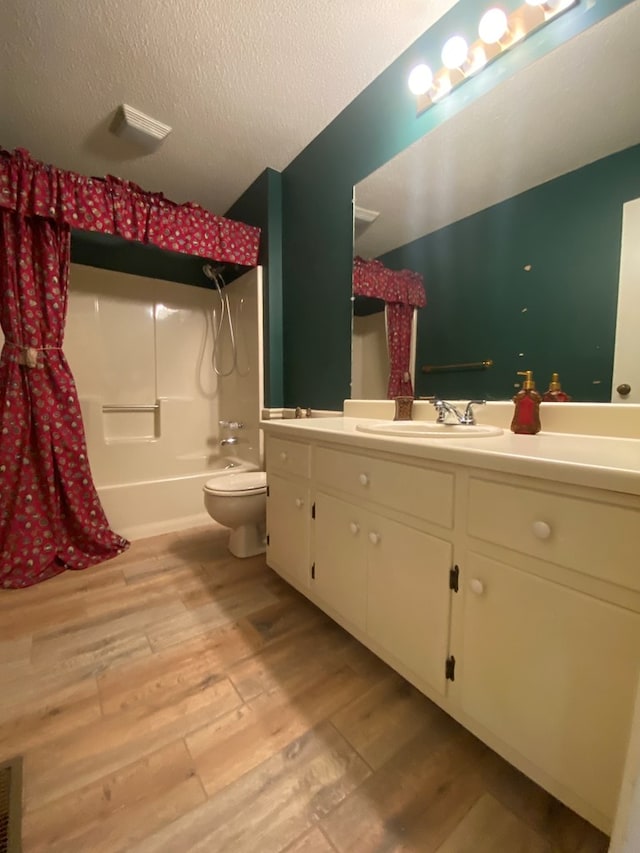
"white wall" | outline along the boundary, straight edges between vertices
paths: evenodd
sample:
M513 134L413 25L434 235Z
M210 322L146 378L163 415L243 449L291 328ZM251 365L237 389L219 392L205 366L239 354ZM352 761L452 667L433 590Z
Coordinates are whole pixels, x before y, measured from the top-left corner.
M610 853L637 853L640 849L640 683L636 693L636 699L628 750L616 816L611 839Z
M262 468L263 456L262 445L263 437L259 425L259 414L264 405L263 384L263 356L262 269L245 274L226 287L235 334L236 350L236 369L230 375L219 378L219 420L242 422L245 426L239 431L222 431L222 435L238 437L238 444L229 452ZM218 369L224 373L228 372L233 360L229 327L225 316L215 357ZM220 320L218 299L215 311L216 330Z
M219 455L217 440L219 389L208 363L211 347L210 333L205 342L206 315L214 306L213 295L209 290L73 264L70 273L69 301L64 350L75 378L83 409L91 465L96 486L191 474L210 466ZM103 412L103 406L126 405L150 405L159 404L158 412Z
M640 198L624 203L623 210L623 221L614 359L612 387L612 401L622 403L640 403L640 346L638 342L638 329L640 325ZM618 394L615 388L623 383L631 386L631 392L625 396Z
M387 394L389 371L389 362L385 316L385 311L369 315L353 317L352 350L352 374L351 397L355 399L385 399Z

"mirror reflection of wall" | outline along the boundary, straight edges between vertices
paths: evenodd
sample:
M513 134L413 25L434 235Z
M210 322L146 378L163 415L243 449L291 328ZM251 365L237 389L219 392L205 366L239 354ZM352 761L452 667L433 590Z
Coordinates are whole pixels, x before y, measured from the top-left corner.
M539 388L545 389L552 372L559 372L567 391L577 400L608 401L611 395L623 205L640 194L640 115L635 107L640 55L633 33L640 29L640 4L631 4L508 80L433 131L355 187L356 204L380 214L356 239L355 251L395 269L408 267L424 275L428 306L419 313L415 394L502 399L513 395L518 370L534 369ZM495 362L492 369L431 374L421 373L421 366L489 361Z
M380 300L355 300L352 335L352 366L351 399L385 399L388 395L390 365L387 316L384 303ZM415 357L418 309L414 309L411 329L410 376L412 387L415 387Z
M351 396L355 399L380 399L386 397L389 372L389 357L387 343L387 332L384 309L378 312L362 316L354 315L353 322L352 363L352 377Z
M638 332L640 325L640 197L625 204L623 212L623 230L620 263L620 277L619 281L612 397L612 402L640 403L640 343Z

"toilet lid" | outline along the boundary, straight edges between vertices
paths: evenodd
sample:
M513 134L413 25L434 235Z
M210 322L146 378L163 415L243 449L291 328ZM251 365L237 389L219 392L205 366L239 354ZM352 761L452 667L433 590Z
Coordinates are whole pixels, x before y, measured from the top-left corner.
M207 481L204 487L204 491L210 494L219 496L232 495L243 495L258 494L266 491L266 472L256 471L250 472L239 472L226 474L214 477Z

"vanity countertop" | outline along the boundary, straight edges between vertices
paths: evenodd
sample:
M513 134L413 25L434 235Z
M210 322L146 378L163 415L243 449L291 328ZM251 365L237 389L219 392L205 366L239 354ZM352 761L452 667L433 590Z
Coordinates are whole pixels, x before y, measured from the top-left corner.
M607 437L547 432L541 432L534 436L516 435L507 430L497 436L453 439L381 436L358 432L355 426L367 421L358 417L340 416L296 419L265 420L260 424L266 433L277 437L331 442L356 449L393 453L404 456L455 464L609 490L640 496L640 439Z

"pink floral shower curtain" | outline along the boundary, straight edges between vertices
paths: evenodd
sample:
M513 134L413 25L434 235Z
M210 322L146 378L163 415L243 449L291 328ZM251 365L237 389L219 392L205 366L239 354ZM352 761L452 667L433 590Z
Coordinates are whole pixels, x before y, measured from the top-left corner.
M88 461L79 402L73 378L61 348L66 314L70 240L70 229L46 219L22 216L7 210L0 210L0 324L6 340L0 356L0 586L10 588L30 586L68 569L82 569L114 556L127 548L129 543L110 530L92 479Z
M377 260L367 261L360 257L354 258L353 285L354 294L382 299L386 302L387 330L390 368L387 396L390 400L398 396L413 396L410 372L411 335L414 308L426 306L426 298L422 276L411 270L392 271Z

